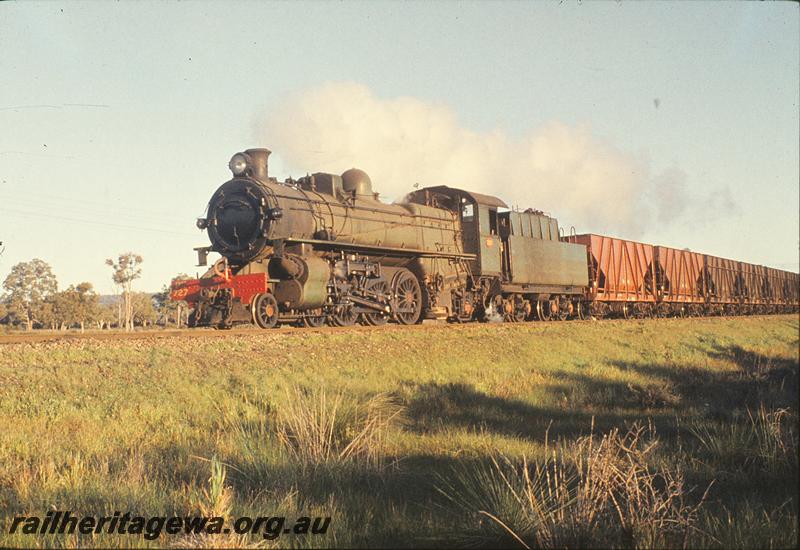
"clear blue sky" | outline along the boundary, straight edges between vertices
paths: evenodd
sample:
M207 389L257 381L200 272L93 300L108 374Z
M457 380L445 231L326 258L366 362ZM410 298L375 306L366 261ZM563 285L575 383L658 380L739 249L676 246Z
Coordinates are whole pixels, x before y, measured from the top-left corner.
M650 223L638 238L793 270L798 270L799 137L798 96L799 43L797 3L515 3L206 2L156 3L0 3L0 238L7 248L0 258L0 281L14 263L38 256L52 265L62 287L88 279L102 294L114 291L104 259L129 249L144 255L141 290L157 290L177 272L195 272L193 247L208 244L194 224L215 188L230 176L226 166L231 153L255 145L275 150L271 171L277 177L319 170L317 166L294 166L281 153L281 131L273 141L263 130L262 121L279 117L281 106L329 82L361 85L380 102L405 97L452 113L463 132L517 139L550 123L589 128L593 140L646 163L653 177L677 170L688 195L708 201L711 220L699 221L700 206L662 228ZM566 224L592 231L592 219L571 219ZM536 205L554 213L571 211L559 204ZM496 195L504 196L503 174L498 174Z

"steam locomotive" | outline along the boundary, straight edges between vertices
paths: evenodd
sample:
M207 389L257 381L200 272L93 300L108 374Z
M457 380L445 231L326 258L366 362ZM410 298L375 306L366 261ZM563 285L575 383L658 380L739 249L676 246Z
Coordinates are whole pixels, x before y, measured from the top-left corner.
M451 322L497 319L513 322L615 315L630 317L723 313L763 313L798 309L798 274L683 251L595 235L562 235L557 220L538 210L513 211L499 198L442 185L415 190L393 205L380 201L366 172L353 168L340 175L320 173L280 182L268 175L269 149L251 149L235 154L228 163L234 178L221 185L211 197L205 217L197 220L198 229L207 231L211 246L196 248L199 265L206 266L210 251L222 255L201 278L172 281L171 298L186 301L191 307L190 325L224 327L251 322L264 329L283 324L350 326L354 324L381 325L390 321L410 326L426 319L445 319Z

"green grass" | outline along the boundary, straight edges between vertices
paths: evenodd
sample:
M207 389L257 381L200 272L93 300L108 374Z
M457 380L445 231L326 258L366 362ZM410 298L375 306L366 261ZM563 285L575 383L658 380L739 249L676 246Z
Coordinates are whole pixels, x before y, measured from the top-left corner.
M791 547L797 543L798 317L777 316L725 319L585 322L512 325L429 326L366 331L231 333L226 337L156 337L131 340L76 340L0 345L0 546L163 546L205 543L163 535L155 542L132 536L46 538L7 533L11 517L68 509L80 514L110 515L117 510L146 515L196 514L219 509L225 515L332 515L332 524L325 537L285 537L272 542L256 539L208 539L211 545L375 546L548 545L548 541L594 546L678 545L720 547ZM621 437L637 422L647 428L654 446L635 460L654 480L652 502L669 496L665 479L681 480L678 513L693 509L680 538L654 539L649 517L625 527L630 518L603 508L618 528L600 530L562 520L542 531L538 508L513 496L542 495L533 473L566 467L563 488L570 495L579 495L588 458L586 440ZM620 485L624 499L648 487Z

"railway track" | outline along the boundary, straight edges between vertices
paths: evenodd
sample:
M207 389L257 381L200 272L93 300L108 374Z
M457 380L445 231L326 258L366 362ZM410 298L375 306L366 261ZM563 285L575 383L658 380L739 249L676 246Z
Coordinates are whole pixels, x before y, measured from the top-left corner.
M408 326L396 324L377 326L367 326L357 325L346 327L303 327L285 326L267 330L245 325L226 330L202 328L140 330L132 332L125 332L113 330L105 331L67 332L49 331L17 332L0 335L0 345L64 341L97 340L139 340L181 338L222 338L307 333L311 334L320 333L360 333L396 331L413 331L437 329L468 331L476 327L495 326L499 329L526 327L562 326L567 324L561 321L551 321L528 323L505 323L499 322L450 324L443 321L426 321L421 324ZM732 319L736 317L698 317L696 318L672 318L642 319L634 320L643 323L658 323L666 325L690 321L694 323L711 323L724 319ZM569 325L579 326L594 323L631 323L631 320L617 319L602 319L598 320L570 320ZM747 319L772 318L779 316L796 318L796 314L782 314L778 315L753 315L742 317Z

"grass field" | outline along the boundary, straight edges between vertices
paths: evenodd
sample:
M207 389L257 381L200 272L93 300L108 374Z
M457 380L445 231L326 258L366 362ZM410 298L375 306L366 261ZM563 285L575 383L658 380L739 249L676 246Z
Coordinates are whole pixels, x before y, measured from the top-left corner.
M405 329L229 333L225 336L53 341L0 345L0 546L192 546L196 545L331 546L587 546L794 547L797 542L798 498L798 317L779 316L725 319L580 322L518 325L421 326ZM123 511L144 515L332 516L327 534L314 536L189 538L180 534L149 541L137 536L33 536L8 533L11 517L57 509L98 516Z

